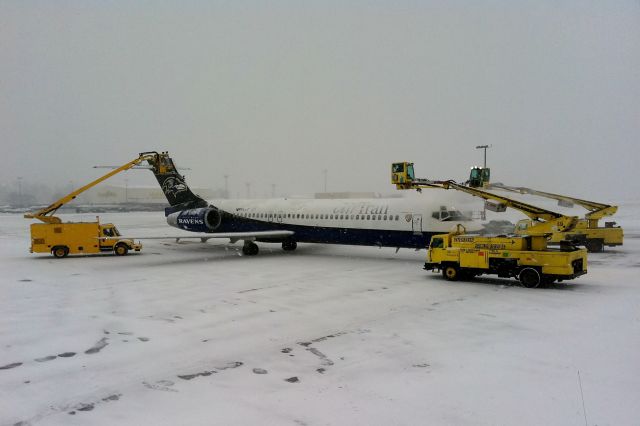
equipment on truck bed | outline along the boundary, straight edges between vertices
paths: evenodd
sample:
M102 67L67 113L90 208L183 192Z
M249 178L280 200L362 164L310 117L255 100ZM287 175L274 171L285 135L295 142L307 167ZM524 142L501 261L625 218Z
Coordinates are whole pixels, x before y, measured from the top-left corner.
M488 189L502 190L522 194L529 194L557 200L560 207L572 207L576 204L590 211L583 218L579 219L572 231L564 232L557 231L551 234L549 242L558 243L563 240L570 240L579 245L584 245L589 252L602 252L605 246L613 247L623 245L623 229L614 222L605 222L605 227L599 226L599 219L615 214L618 208L617 206L546 192L523 187L516 187L505 185L501 183L488 184ZM525 234L532 224L530 220L524 219L516 223L515 234Z
M549 243L558 244L562 241L570 240L578 245L585 246L589 252L602 252L605 246L611 247L623 245L623 229L614 222L605 222L604 228L599 225L599 220L607 216L614 215L619 207L616 206L577 198L523 187L510 186L500 183L490 183L490 169L486 167L472 167L466 185L472 188L479 188L508 191L513 193L534 195L557 200L560 207L572 207L577 204L589 211L584 218L579 219L572 230L567 232L553 231L549 237ZM535 224L531 219L522 219L516 224L515 233L519 235L527 234L529 228Z
M120 238L120 234L114 224L100 224L98 217L95 222L71 222L63 223L59 217L53 215L59 208L73 200L82 193L114 175L137 166L144 161L154 161L160 168L163 163L162 158L166 153L159 154L155 152L144 152L139 154L139 157L121 166L99 178L59 199L50 205L36 212L24 214L25 218L41 220L42 224L31 224L31 245L30 252L35 253L44 253L49 252L57 258L65 257L69 254L91 254L112 251L117 255L126 255L129 250L140 251L142 246L129 239Z
M460 184L451 180L443 181L436 181L414 178L413 163L404 162L392 164L392 181L398 189L415 189L420 191L424 188L455 189L484 199L486 209L494 211L504 211L509 207L521 211L530 218L532 225L527 230L527 236L504 236L490 237L464 234L464 228L459 227L451 233L433 236L429 245L425 270L441 270L445 279L454 280L485 274L496 274L500 277L517 277L525 287L537 287L538 285L575 278L587 272L587 250L577 248L569 241L562 241L560 249L548 249L547 244L548 236L557 231L564 232L572 231L578 221L577 217L567 216L512 199Z

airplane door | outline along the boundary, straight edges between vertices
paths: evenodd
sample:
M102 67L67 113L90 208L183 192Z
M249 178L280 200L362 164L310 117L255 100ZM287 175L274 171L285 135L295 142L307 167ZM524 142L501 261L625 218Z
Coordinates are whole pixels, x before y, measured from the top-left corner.
M420 214L413 214L412 217L412 229L414 234L421 234L422 232L422 215Z
M284 214L282 211L278 211L280 212L277 212L277 216L276 221L278 223L282 223L283 218Z

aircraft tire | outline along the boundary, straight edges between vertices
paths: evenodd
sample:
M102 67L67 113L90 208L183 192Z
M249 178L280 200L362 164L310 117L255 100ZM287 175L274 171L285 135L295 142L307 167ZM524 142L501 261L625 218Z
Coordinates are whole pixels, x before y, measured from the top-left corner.
M282 249L285 251L292 251L296 250L297 246L297 242L295 241L285 241L283 242L282 243Z
M251 242L245 242L245 243L242 249L243 254L248 256L252 256L257 255L259 251L259 247L255 243Z

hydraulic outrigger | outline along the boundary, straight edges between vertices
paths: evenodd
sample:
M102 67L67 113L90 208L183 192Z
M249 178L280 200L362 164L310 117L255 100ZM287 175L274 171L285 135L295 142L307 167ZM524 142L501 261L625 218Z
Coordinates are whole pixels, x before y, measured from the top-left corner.
M564 215L469 186L459 184L452 180L438 181L415 178L413 163L402 162L392 164L392 183L399 189L415 189L420 191L424 188L455 189L484 199L486 209L493 211L504 211L509 207L521 211L530 218L531 224L525 236L506 236L490 237L464 234L465 230L459 228L447 234L433 236L428 251L425 270L441 270L445 279L454 280L485 274L496 274L501 277L517 277L526 288L574 278L587 272L587 261L586 250L577 248L569 241L562 241L559 250L549 249L547 245L549 235L555 232L567 232L573 229L578 221L577 217Z
M31 252L40 253L50 252L56 257L60 258L65 257L69 254L88 254L112 251L119 255L125 255L130 250L140 251L142 246L128 239L120 239L118 229L112 224L100 224L98 219L94 222L63 223L59 217L53 215L58 209L75 199L77 196L107 179L119 173L140 165L143 161L147 161L151 167L162 168L164 163L163 159L169 155L165 153L149 152L139 153L139 157L123 165L82 187L70 193L44 208L36 212L24 214L24 218L36 219L44 223L31 225Z

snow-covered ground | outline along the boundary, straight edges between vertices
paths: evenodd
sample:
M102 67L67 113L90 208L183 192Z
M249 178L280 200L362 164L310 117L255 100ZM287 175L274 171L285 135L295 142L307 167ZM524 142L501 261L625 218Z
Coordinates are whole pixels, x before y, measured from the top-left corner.
M625 246L589 256L589 274L566 284L544 289L524 289L513 281L484 277L472 282L451 283L421 269L426 251L301 244L296 252L285 253L276 245L260 244L261 253L255 257L240 256L240 244L146 241L142 253L125 257L99 256L60 259L28 253L28 221L17 215L0 215L0 424L65 425L489 425L640 425L640 206L632 204L618 213L626 233ZM124 234L172 234L161 213L103 214L102 220L115 222Z

